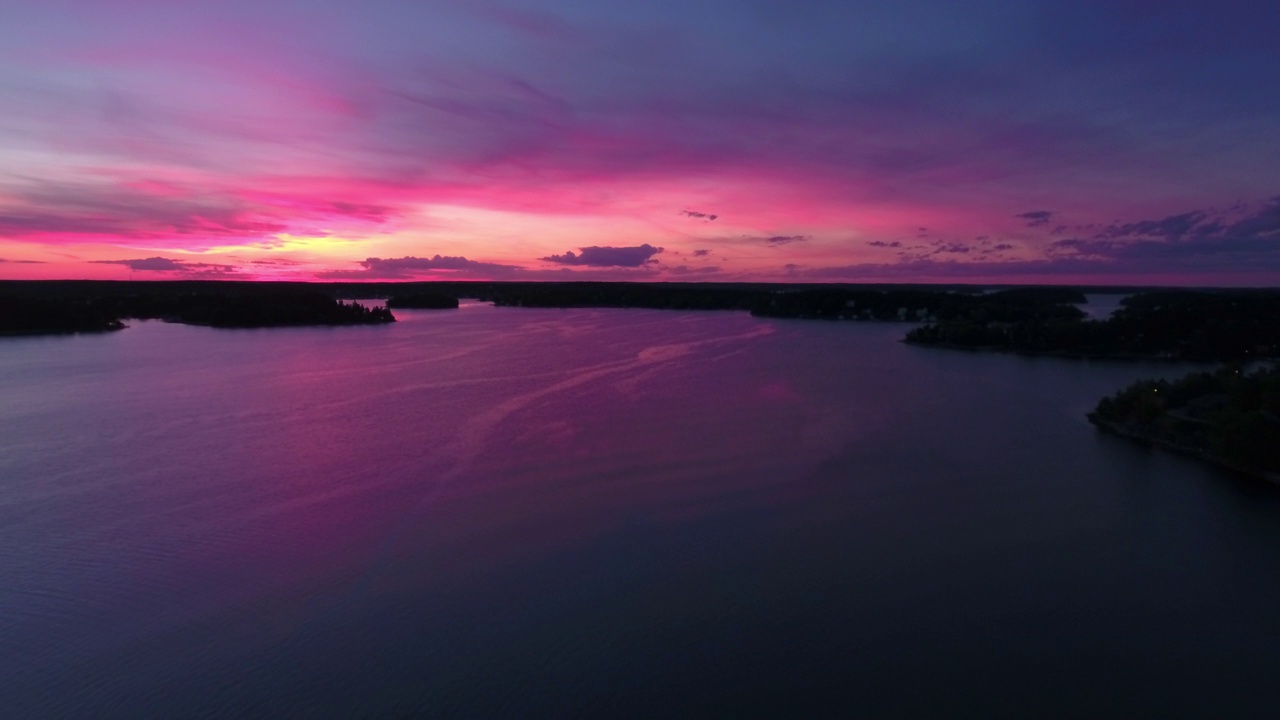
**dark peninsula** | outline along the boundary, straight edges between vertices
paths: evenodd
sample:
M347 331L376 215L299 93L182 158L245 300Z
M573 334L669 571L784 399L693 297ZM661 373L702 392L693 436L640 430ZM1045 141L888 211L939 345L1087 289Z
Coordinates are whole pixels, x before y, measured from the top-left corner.
M1102 400L1087 418L1101 429L1132 439L1201 458L1225 467L1280 482L1280 368L1273 367L1247 372L1238 367L1228 366L1217 371L1193 373L1175 381L1141 381Z
M343 302L320 292L303 292L295 291L254 294L185 294L169 296L119 298L104 302L125 317L160 319L169 322L224 328L251 328L301 326L330 326L394 323L394 316L385 308L369 308L354 302Z
M124 329L124 325L119 318L93 302L74 298L49 298L13 296L0 296L0 335L30 335L104 332Z
M152 282L153 283L69 282L0 283L0 334L27 335L106 331L124 328L123 319L158 319L169 322L224 328L244 328L381 324L396 321L387 308L369 308L354 302L344 302L313 285L278 283Z

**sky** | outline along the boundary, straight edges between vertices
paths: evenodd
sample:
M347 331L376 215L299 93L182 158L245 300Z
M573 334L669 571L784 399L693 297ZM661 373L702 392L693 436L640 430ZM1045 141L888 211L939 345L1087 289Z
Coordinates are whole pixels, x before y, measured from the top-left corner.
M575 280L1277 285L1280 273L1280 3L1242 0L1212 2L911 0L545 0L225 0L197 3L143 0L7 0L0 5L0 279Z

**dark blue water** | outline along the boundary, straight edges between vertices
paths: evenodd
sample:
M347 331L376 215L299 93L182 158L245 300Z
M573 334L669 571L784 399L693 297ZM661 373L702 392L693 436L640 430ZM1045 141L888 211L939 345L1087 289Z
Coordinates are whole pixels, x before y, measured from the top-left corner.
M1280 703L1280 496L1203 465L1098 434L1083 419L1098 398L1139 377L1180 374L1179 366L1094 363L929 350L899 344L903 325L764 321L742 314L468 308L453 312L401 311L394 327L228 331L146 322L107 336L4 340L0 345L0 716L105 718L221 716L612 717L616 716L843 717L1275 717Z

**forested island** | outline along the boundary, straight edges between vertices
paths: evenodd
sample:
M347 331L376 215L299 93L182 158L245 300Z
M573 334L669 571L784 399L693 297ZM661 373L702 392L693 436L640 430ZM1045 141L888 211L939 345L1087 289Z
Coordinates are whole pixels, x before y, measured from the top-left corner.
M1138 382L1101 401L1088 417L1097 427L1123 436L1201 458L1232 469L1280 482L1280 368L1270 367L1248 372L1237 366L1227 366L1215 372L1193 373L1175 381L1151 380Z
M0 284L0 333L14 335L55 334L117 330L124 328L124 319L158 319L168 322L224 328L252 328L298 326L335 326L391 323L396 320L388 309L340 301L330 294L304 285L287 286L207 283L178 285L141 283L103 284L68 283L31 284L14 288L15 283Z
M1037 312L1034 316L1024 318L968 314L926 325L907 332L905 342L921 345L952 348L1105 359L1160 359L1202 361L1243 361L1280 356L1280 291L1226 290L1211 291L1161 290L1138 292L1122 300L1120 308L1107 320L1086 320L1082 314Z
M104 332L124 329L124 325L119 317L90 301L70 299L11 296L0 296L0 335L30 335Z

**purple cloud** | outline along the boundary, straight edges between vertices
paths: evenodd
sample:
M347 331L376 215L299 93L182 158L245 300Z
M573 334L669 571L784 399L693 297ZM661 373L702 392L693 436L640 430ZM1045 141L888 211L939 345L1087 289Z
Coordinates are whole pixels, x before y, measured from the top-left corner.
M1229 211L1223 216L1203 209L1158 219L1110 225L1092 238L1069 238L1053 242L1047 248L1050 257L1084 259L1144 269L1191 272L1198 270L1243 272L1280 267L1280 199L1270 202L1254 212Z
M623 247L592 246L579 248L579 254L569 251L561 255L553 255L541 258L541 260L567 266L605 267L641 267L648 263L656 262L652 257L663 252L663 248L646 244L639 246Z
M789 244L797 242L803 242L809 240L809 236L799 235L779 235L764 238L765 242L772 246L776 246Z
M1030 211L1016 215L1017 218L1025 220L1027 227L1039 227L1046 226L1056 213L1050 211L1041 210L1037 211Z
M442 256L437 254L428 258L409 256L398 258L383 258L371 257L359 262L364 270L337 270L320 273L319 276L328 279L404 279L432 272L441 271L465 275L496 276L507 275L519 272L523 269L516 266L471 260L460 256Z
M665 268L667 272L674 275L707 275L719 273L722 269L717 266L691 267L684 265Z
M718 215L689 210L683 210L680 214L696 219L704 219L708 221L715 221L718 217Z
M234 275L238 270L232 265L181 261L157 256L148 258L134 259L91 261L96 264L114 264L126 266L132 271L148 272L175 273L195 275L221 277Z

